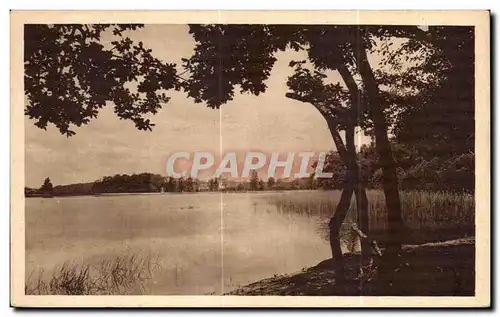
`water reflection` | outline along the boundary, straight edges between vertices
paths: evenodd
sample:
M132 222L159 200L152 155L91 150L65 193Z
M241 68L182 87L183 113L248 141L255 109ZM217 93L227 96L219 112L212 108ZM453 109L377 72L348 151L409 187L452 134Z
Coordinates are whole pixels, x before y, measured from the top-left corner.
M265 196L258 200L255 200L252 204L252 209L254 213L265 212L270 213L272 212L291 219L297 219L297 216L310 218L316 225L315 231L324 241L329 243L329 228L328 224L335 211L336 206L329 201L313 201L304 205L301 201L299 205L289 198L288 193L284 194L282 193L277 195L271 194ZM343 253L356 253L361 251L361 242L359 236L351 229L351 225L355 216L355 205L352 204L340 229L340 240ZM308 192L301 192L300 195L308 194Z

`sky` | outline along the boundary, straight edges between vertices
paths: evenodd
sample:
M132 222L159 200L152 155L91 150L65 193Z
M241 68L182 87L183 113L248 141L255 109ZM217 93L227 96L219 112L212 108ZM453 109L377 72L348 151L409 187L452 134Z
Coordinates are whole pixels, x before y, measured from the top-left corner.
M152 131L138 131L131 121L121 120L114 114L112 103L103 108L97 118L85 126L75 128L76 135L69 138L62 135L52 124L45 131L37 128L32 120L25 116L25 142L26 186L38 188L48 176L55 186L83 182L92 182L105 176L148 172L166 175L165 162L169 155L178 151L207 151L215 153L235 151L259 150L265 152L313 151L318 152L336 149L323 117L313 106L286 98L286 78L294 72L288 65L291 60L303 60L307 57L305 52L284 51L277 54L277 61L267 82L267 92L258 96L236 93L234 100L222 106L220 110L208 108L203 104L196 104L182 92L167 92L171 99L151 120L156 124ZM189 57L193 54L194 41L189 33L187 25L147 25L142 29L128 33L133 40L144 42L144 46L152 49L154 55L163 60L180 64L183 57ZM357 133L357 144L368 143L369 138ZM340 76L332 72L329 80L342 82ZM106 43L112 41L111 34L106 34L102 40Z

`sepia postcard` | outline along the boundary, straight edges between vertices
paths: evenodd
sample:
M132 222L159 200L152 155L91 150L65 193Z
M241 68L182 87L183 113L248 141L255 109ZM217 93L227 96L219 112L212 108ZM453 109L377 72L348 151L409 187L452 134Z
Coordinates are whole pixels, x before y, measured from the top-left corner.
M490 227L490 11L16 11L11 14L11 306L20 307L485 307L491 306Z

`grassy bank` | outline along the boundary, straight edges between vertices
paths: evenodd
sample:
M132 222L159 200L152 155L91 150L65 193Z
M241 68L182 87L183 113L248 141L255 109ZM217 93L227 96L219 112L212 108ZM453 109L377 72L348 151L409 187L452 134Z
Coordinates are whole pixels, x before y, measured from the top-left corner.
M326 260L313 267L304 270L295 274L278 276L260 281L240 288L226 295L241 295L254 296L263 295L286 296L473 296L475 288L475 246L473 238L468 238L437 243L409 246L405 246L397 268L388 275L380 275L379 264L376 260L370 265L361 267L359 256L350 254L345 255L346 267L345 282L338 284L332 261Z
M160 269L158 258L150 255L138 255L110 257L101 259L98 264L66 262L57 268L48 276L43 270L35 270L26 278L25 287L25 295L124 295L141 294L145 293L145 282L150 279L155 271Z

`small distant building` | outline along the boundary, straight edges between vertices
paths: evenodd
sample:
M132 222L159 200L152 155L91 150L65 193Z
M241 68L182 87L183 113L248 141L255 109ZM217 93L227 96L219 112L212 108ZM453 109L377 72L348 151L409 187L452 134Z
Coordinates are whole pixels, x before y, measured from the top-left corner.
M228 187L227 180L225 179L220 178L218 184L218 189L221 190L226 190Z
M198 188L197 186L198 191L209 191L210 189L208 182L202 181L201 180L198 184Z

